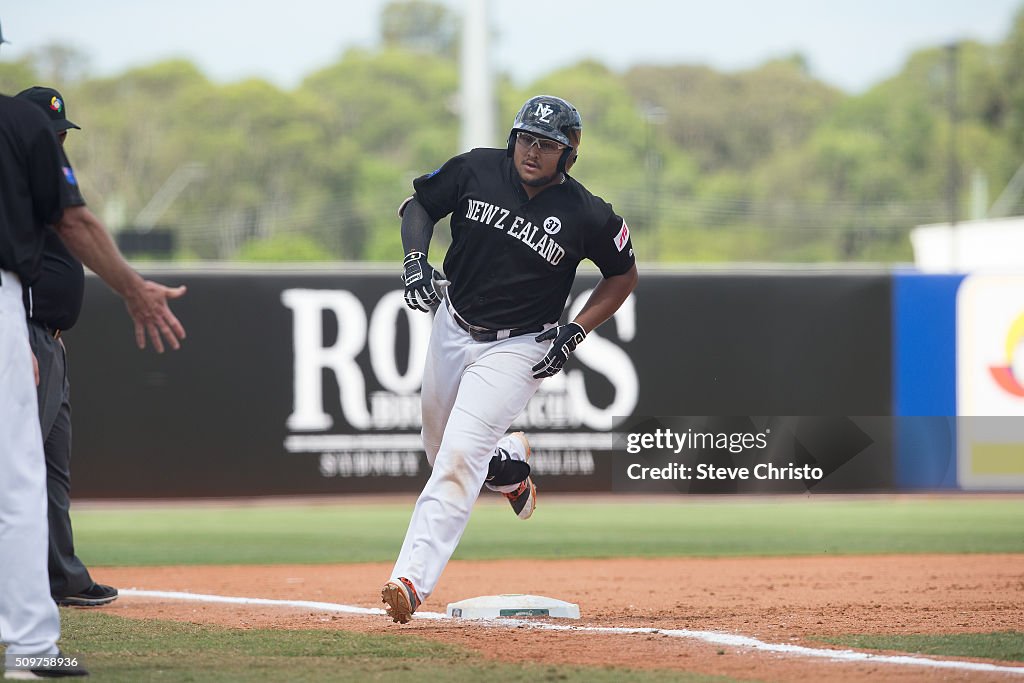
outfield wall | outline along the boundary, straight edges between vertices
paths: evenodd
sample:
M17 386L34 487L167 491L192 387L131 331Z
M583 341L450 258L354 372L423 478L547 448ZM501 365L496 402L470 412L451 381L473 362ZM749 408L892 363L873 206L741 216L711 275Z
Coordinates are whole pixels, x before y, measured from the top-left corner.
M122 304L94 276L87 279L86 304L79 325L64 337L69 350L74 412L74 493L76 497L176 497L416 491L429 473L419 445L419 388L430 317L405 310L398 278L392 271L340 266L335 269L193 271L160 271L146 274L164 283L188 285L189 294L173 306L189 333L182 350L162 355L137 351ZM644 273L635 293L616 316L588 338L562 374L546 381L517 425L529 432L536 451L534 465L547 491L618 491L619 469L609 431L615 417L634 422L645 416L787 416L773 422L793 437L785 456L824 463L825 478L812 484L813 491L873 491L900 488L948 488L958 484L950 450L933 462L919 429L902 429L879 416L955 414L942 402L920 413L921 397L940 390L914 393L920 379L903 371L909 356L899 343L921 346L912 333L933 323L930 313L908 323L901 311L916 310L913 296L948 298L949 282L936 295L931 286L885 273L768 272ZM798 417L846 418L836 435L857 431L860 446L837 458L836 436L816 444L797 433ZM716 482L674 487L685 492L807 491L806 482ZM599 277L591 270L581 273L566 313L577 311ZM928 359L926 367L934 367L948 387L949 366ZM947 358L953 347L944 339L937 357Z

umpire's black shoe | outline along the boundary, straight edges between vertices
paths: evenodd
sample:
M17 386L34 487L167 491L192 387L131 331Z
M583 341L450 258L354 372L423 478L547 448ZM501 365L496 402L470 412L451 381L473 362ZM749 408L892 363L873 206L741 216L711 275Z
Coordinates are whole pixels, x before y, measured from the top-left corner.
M92 586L78 593L67 596L54 598L58 605L68 607L92 607L105 605L111 603L118 597L118 593L117 589L110 586L94 583Z

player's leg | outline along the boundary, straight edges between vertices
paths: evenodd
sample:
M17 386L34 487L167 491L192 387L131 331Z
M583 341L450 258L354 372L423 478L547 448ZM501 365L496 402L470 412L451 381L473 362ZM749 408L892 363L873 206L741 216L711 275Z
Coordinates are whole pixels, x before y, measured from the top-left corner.
M36 394L25 317L18 280L7 271L0 271L0 387L0 463L0 470L3 474L3 487L0 494L0 636L8 645L7 654L55 654L60 631L58 611L50 596L46 570L47 550L45 468Z
M391 579L407 578L413 583L420 599L425 599L432 593L441 574L460 539L486 476L494 446L540 386L540 380L532 379L532 366L542 358L546 349L528 335L489 344L478 344L477 357L465 370L430 477L416 504L405 540Z
M488 489L503 494L509 502L514 513L521 519L525 520L531 517L536 507L537 490L532 477L529 463L531 447L527 438L523 432L516 432L506 436L499 441L491 458L489 466L489 475L485 484Z
M446 305L442 305L435 312L424 368L421 392L422 440L428 463L433 467L451 411L456 399L463 371L476 345L455 323ZM420 603L421 599L411 581L397 574L383 587L382 596L388 612L396 622L406 623ZM397 564L404 566L402 556L409 548L412 535L410 526Z
M463 372L476 343L457 326L446 306L442 305L436 312L426 357L421 391L422 439L428 462L432 466L437 455L449 416L455 402Z
M530 474L529 458L531 453L528 439L522 431L507 435L500 439L494 449L489 465L488 476L484 484L490 490L501 493L508 493L515 490L519 484L528 478Z

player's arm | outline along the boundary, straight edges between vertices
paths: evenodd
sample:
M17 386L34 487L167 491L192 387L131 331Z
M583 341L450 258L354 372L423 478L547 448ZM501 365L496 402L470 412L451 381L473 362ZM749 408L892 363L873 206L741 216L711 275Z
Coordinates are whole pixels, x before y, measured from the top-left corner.
M72 254L99 276L124 299L129 314L134 321L136 342L139 348L145 348L147 333L155 349L162 353L164 349L163 339L174 349L180 348L180 340L185 338L185 330L168 306L168 300L180 297L185 293L185 287L170 288L144 279L127 264L102 223L85 205L66 207L54 227Z
M588 246L587 254L601 270L604 277L594 290L582 309L573 321L582 328L585 335L610 318L618 309L635 288L638 281L638 273L628 227L624 219L612 212L603 228Z
M606 233L597 242L597 248L589 254L605 275L574 320L566 324L547 329L534 339L538 342L551 342L551 346L542 360L533 366L533 377L539 379L552 376L560 371L569 357L592 330L610 318L618 309L635 288L638 281L638 273L635 263L628 228L621 218L613 214L604 227Z
M427 262L427 255L434 228L434 222L424 207L416 200L415 196L409 196L398 209L401 220L401 236L405 255L403 263L403 280L405 288L405 302L410 309L426 312L436 308L440 302L441 296L435 285L435 281L444 277Z
M580 312L570 323L550 328L535 338L537 342L551 341L551 346L542 360L532 367L533 377L539 379L552 376L560 371L569 357L592 330L612 316L634 289L638 280L638 273L635 264L625 273L604 278L596 287Z
M103 224L86 206L70 164L50 126L46 115L39 111L40 134L33 135L28 160L29 179L37 213L44 223L52 225L72 253L99 276L124 299L135 326L136 342L141 349L145 347L147 332L157 352L163 352L162 334L172 348L177 349L185 335L184 329L168 307L166 300L184 295L185 287L173 289L142 279L124 260Z
M434 222L425 209L413 195L407 198L399 208L399 215L401 219L401 236L405 255L414 252L428 253L429 246L434 230Z
M603 278L594 290L582 309L573 321L581 326L588 335L592 330L609 319L618 309L635 288L638 281L638 272L635 264L626 272L619 275Z

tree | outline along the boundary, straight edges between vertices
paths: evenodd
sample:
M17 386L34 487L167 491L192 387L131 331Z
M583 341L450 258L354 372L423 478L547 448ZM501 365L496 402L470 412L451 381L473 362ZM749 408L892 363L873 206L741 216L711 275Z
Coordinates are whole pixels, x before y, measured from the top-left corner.
M238 261L271 263L278 262L316 262L329 261L335 258L331 252L323 247L310 237L299 234L280 234L270 237L251 241L244 245L233 258Z
M395 208L411 191L410 180L437 167L457 151L458 119L449 107L458 90L457 67L450 59L391 49L376 53L352 49L337 63L307 77L298 93L316 102L337 152L329 161L334 168L348 168L352 172L316 183L331 192L344 212L337 229L344 235L341 253L350 258L394 258L401 250L394 250ZM329 169L324 179L332 178Z
M46 83L57 84L63 87L82 81L88 76L90 58L80 49L61 43L53 43L37 49L31 52L28 58L33 64L42 81Z
M653 66L635 67L625 74L625 83L634 99L662 108L666 114L665 133L671 142L695 155L703 172L746 168L785 148L800 144L842 99L840 92L808 76L803 61L791 58L767 63L755 69L731 74L722 74L703 66Z
M44 79L40 79L33 63L26 58L11 62L0 62L0 93L13 95L28 87L42 83Z
M951 138L945 46L936 46L911 54L900 73L859 95L847 95L813 78L800 54L730 74L695 65L645 66L618 73L592 59L552 72L521 89L506 76L498 79L500 130L506 131L523 100L541 91L561 95L579 106L585 124L580 161L571 172L629 221L640 258L670 260L905 260L911 255L906 233L916 224L944 219L947 163ZM69 136L67 148L91 205L103 216L116 207L130 222L176 170L199 162L206 174L180 191L161 222L174 228L184 252L203 258L233 258L272 246L281 258L302 258L309 239L332 258L394 260L402 254L395 208L411 192L411 181L458 153L458 67L453 59L455 22L443 5L422 2L392 2L382 15L382 49L347 51L334 64L309 75L295 91L283 91L260 79L215 85L189 62L169 61L130 70L112 78L84 80L61 87L82 130ZM1024 159L1024 18L1019 14L1005 43L993 46L967 41L959 44L957 150L964 176L978 168L1000 189ZM11 93L44 81L34 61L0 62L0 85ZM448 230L439 229L431 252L440 260ZM420 34L433 36L431 48L414 45Z
M1007 39L1001 48L1002 58L1001 78L1005 94L1005 111L1000 112L1003 125L1009 134L1009 140L1019 157L1024 157L1024 9L1020 9L1015 17Z
M385 5L381 11L380 22L381 43L387 49L401 49L417 52L422 52L451 58L455 56L460 23L458 17L444 5L426 0L395 0Z

